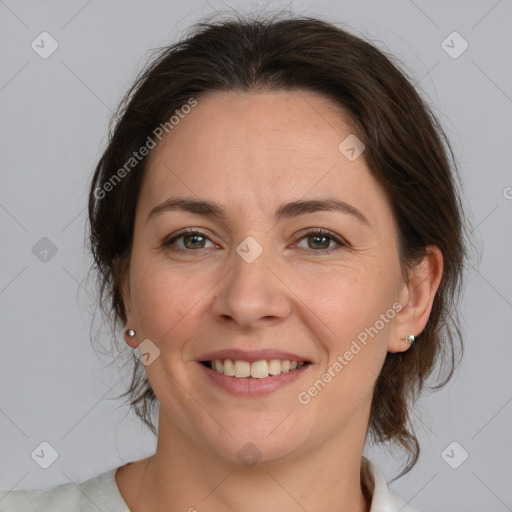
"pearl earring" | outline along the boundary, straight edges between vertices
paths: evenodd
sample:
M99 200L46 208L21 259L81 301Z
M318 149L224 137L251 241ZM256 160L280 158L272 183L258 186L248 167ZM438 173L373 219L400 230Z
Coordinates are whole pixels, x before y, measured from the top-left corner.
M126 333L131 340L135 335L136 334L134 330L132 329L128 329L126 332Z
M413 344L415 340L415 336L411 334L401 338L404 342L405 341L411 345Z

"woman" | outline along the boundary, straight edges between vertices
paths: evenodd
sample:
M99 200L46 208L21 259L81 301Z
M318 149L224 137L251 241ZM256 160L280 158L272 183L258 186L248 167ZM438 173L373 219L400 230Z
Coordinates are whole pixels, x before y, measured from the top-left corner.
M387 484L376 466L362 456L367 434L379 441L395 441L409 452L408 471L418 459L419 447L408 420L413 402L435 368L447 369L443 384L453 372L454 344L460 337L455 306L465 255L463 214L456 186L456 168L447 139L433 114L398 67L376 47L328 23L312 18L238 19L201 24L186 39L163 50L138 79L122 103L106 149L92 179L89 200L91 246L98 272L102 303L134 352L133 382L128 392L134 410L159 437L155 454L99 475L77 487L68 483L47 491L15 491L4 495L0 510L83 511L266 510L413 511ZM158 432L151 414L158 403Z

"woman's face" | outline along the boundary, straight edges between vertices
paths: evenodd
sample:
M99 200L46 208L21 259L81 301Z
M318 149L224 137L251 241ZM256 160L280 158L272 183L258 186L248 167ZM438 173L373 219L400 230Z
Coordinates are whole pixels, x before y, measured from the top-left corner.
M136 344L142 342L147 375L160 404L160 436L170 435L230 461L251 457L266 460L308 455L333 443L364 442L374 385L387 352L407 349L397 322L407 291L400 272L395 221L382 189L369 172L349 125L327 98L307 91L284 91L271 93L214 92L198 98L198 103L151 152L136 211L133 247L126 290L127 326L137 331ZM204 365L204 361L222 360L222 374ZM185 201L205 202L216 206L187 209ZM339 208L319 208L324 201L338 202ZM285 361L295 361L299 367L293 371Z

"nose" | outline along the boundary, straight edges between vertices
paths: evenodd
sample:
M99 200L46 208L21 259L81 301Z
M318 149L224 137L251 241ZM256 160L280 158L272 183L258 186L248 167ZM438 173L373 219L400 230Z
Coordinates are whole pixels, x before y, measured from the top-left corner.
M215 316L219 321L237 328L246 332L260 327L267 326L272 322L277 323L288 317L291 311L290 290L286 285L286 280L280 276L279 266L269 251L264 250L254 261L248 262L235 251L229 262L230 269L224 279L220 283L212 305Z

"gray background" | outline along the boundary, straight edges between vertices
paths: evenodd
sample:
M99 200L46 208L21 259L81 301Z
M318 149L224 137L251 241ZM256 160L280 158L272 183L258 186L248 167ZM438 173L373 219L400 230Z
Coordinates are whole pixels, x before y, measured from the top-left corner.
M0 205L1 247L0 286L0 488L48 488L67 481L80 482L110 468L154 453L155 441L121 402L111 399L123 391L128 379L105 357L99 359L89 342L95 304L85 276L91 261L84 248L87 185L106 138L108 118L148 56L148 50L176 40L191 23L228 5L214 0L179 2L22 1L0 0L0 109L1 171ZM417 414L418 432L423 450L416 468L391 486L420 511L512 511L512 444L510 440L512 409L511 335L512 327L512 187L512 30L512 4L510 0L452 1L399 0L385 1L265 2L266 9L280 8L342 22L399 58L435 109L455 148L466 190L465 196L476 242L482 247L481 261L473 259L462 304L466 344L465 360L448 388L423 398ZM400 461L381 449L369 446L367 453L390 479L395 475ZM43 440L53 445L59 457L48 469L41 469L30 456ZM43 60L30 46L42 31L48 31L60 46L51 56ZM455 30L470 44L458 58L451 57L441 43ZM33 248L43 236L51 240L58 252L45 255ZM246 13L262 5L245 1L228 4ZM461 40L448 41L454 53L461 49ZM470 455L456 470L449 466L461 462L465 451Z

